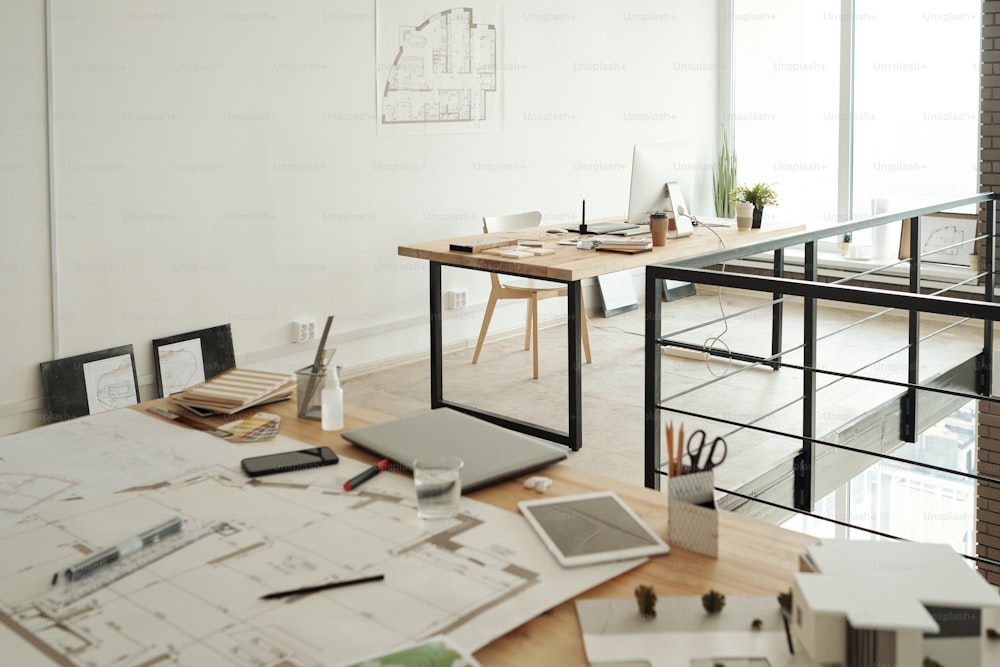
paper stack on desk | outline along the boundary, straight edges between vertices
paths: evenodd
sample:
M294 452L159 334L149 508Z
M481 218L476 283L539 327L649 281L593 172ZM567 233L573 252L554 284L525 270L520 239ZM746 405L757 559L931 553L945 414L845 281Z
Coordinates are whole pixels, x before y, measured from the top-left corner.
M171 400L181 405L204 409L221 414L232 414L247 408L290 398L294 387L294 379L290 374L234 368L218 375L203 383L172 395Z

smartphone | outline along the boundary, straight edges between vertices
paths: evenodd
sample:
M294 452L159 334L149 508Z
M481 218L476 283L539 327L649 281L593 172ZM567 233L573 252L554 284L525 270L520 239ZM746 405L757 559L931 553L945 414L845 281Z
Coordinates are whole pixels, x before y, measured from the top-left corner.
M242 470L249 476L253 477L336 464L339 460L338 455L330 449L325 447L307 449L246 458L241 461Z

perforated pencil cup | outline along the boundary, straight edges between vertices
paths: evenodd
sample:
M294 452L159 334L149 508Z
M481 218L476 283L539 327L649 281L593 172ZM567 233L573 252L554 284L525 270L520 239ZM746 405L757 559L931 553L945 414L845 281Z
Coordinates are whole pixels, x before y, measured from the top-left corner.
M672 545L715 558L718 556L718 513L714 498L714 473L710 470L668 477L668 542Z
M297 412L299 418L303 418L320 420L322 412L321 407L321 395L326 382L326 374L325 369L320 373L314 372L312 365L295 371L296 380Z

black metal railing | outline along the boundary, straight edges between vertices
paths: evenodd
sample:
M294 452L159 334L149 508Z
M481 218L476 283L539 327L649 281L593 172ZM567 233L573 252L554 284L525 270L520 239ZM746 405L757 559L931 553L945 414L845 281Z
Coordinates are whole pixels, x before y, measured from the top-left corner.
M985 194L795 233L739 248L725 248L673 263L646 267L645 421L645 486L658 489L665 471L661 461L662 413L694 416L730 427L791 438L801 445L792 463L793 491L790 505L782 505L731 489L716 489L745 499L824 519L814 513L818 447L905 461L889 454L860 449L819 437L817 430L817 396L820 380L854 380L876 383L899 391L899 441L912 443L926 421L920 420L921 399L936 395L965 400L992 400L993 321L1000 318L1000 304L994 303L995 273L996 193ZM743 421L730 419L717 410L712 414L671 405L684 391L663 397L661 349L667 346L680 346L777 370L792 369L802 374L802 396L777 408L782 411L798 403L801 407L800 428L794 432L766 427L757 419ZM772 295L759 307L773 309L771 354L760 356L678 341L677 336L691 328L663 334L663 284L666 279ZM832 333L819 333L818 306L820 302L861 305L882 310L866 315L861 322L900 310L907 313L906 344L891 354L906 353L906 380L892 380L861 373L875 361L844 371L818 367L817 344ZM973 205L981 210L985 229L973 240L985 249L981 269L940 289L928 290L923 283L921 253L921 220L924 216ZM883 264L835 281L819 282L819 241L824 238L902 221L909 226L908 259ZM969 320L982 321L982 346L960 382L948 375L920 380L920 347L931 337ZM802 344L783 349L779 305L793 298L802 300ZM767 251L774 251L774 275L759 275L707 268ZM908 266L908 284L901 290L853 284L901 265ZM804 245L802 279L784 277L784 249ZM1000 476L955 470L907 459L906 463L998 485ZM921 335L921 314L934 314L961 319L929 335ZM721 382L747 369L745 365L712 378L706 384ZM969 298L950 296L956 286L975 289ZM830 519L835 523L881 535L879 531ZM967 237L934 252L971 243ZM801 364L788 361L792 351L801 357Z

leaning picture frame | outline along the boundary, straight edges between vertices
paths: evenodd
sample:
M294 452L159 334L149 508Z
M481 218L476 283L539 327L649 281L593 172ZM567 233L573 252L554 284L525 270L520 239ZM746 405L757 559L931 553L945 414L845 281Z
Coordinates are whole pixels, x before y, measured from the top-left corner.
M186 332L152 340L156 384L159 397L168 396L205 381L225 371L235 367L235 356L232 337L231 325L227 323L222 325Z
M922 216L920 220L920 258L922 262L928 262L964 266L970 266L970 254L974 252L978 220L975 214L947 213L937 213L932 215ZM911 227L910 220L903 220L900 242L899 259L910 259L910 247Z
M128 406L138 404L138 383L132 344L102 350L40 363L41 380L46 411L46 422L51 423Z

